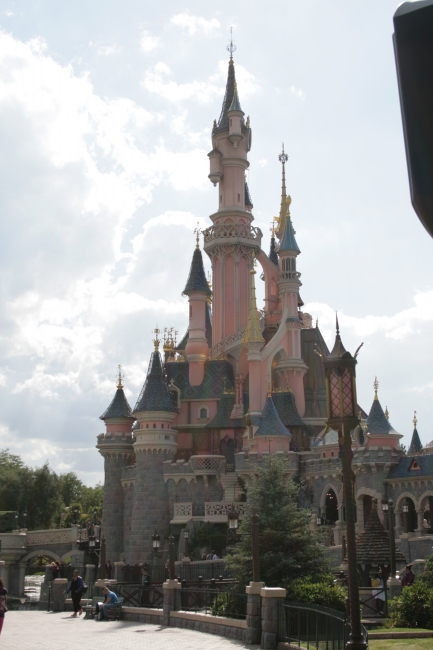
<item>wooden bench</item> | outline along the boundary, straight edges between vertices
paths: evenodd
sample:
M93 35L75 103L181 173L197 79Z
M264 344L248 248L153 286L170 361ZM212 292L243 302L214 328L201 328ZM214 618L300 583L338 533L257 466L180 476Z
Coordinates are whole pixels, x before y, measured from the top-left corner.
M92 618L93 619L96 615L96 607L98 603L103 601L103 597L99 596L93 598L91 603L83 607L83 611L86 613L84 618L88 619ZM108 609L108 620L120 620L123 601L124 599L119 597L119 601L114 605Z

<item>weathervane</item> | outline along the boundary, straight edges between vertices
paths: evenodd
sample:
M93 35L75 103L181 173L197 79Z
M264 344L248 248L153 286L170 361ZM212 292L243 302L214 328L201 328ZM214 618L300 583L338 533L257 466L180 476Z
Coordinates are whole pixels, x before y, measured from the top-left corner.
M199 227L199 222L197 222L197 226L195 230L194 228L194 232L196 235L196 249L199 249L199 238L201 231Z
M374 400L378 400L378 394L379 383L377 379L377 377L376 376L373 385L375 392Z
M413 420L414 428L418 427L417 426L417 412L415 409L414 414L414 418Z
M122 366L120 365L122 364L118 364L118 381L117 388L119 389L123 388L123 379L121 371Z
M284 165L287 161L288 159L288 155L285 153L284 148L284 143L282 143L282 152L278 157L279 161Z
M227 51L231 52L230 53L230 58L232 61L233 55L233 53L236 51L237 47L233 42L232 27L230 29L231 36L229 45L226 46Z

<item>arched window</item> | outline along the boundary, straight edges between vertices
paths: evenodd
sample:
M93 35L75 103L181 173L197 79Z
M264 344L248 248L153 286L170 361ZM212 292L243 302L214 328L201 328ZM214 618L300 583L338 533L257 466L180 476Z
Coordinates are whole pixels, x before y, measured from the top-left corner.
M156 428L156 424L154 422L153 427L154 428Z
M208 419L209 415L209 410L206 406L202 405L198 408L198 418L199 420L203 420Z
M148 423L147 425L146 423L146 429L150 428L149 427Z
M164 429L164 423L162 423L161 426L162 429Z
M294 258L292 258L291 263L291 267L292 271L296 271L296 259Z
M272 279L271 284L271 295L276 295L276 285L274 281Z

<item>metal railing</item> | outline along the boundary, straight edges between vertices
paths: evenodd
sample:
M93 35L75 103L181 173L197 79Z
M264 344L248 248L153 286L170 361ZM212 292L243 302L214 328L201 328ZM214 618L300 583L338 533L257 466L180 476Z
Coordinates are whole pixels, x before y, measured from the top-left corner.
M163 584L168 577L168 569L164 566L156 566L154 567L146 565L127 565L123 567L122 566L121 575L119 582L131 584L142 584L142 572L143 568L146 568L149 574L151 583L153 585L158 585Z
M285 601L280 608L279 617L279 641L286 642L296 645L317 650L344 650L349 631L345 613L315 605L302 603L292 603Z
M241 619L246 619L247 603L247 594L224 589L194 588L187 588L182 585L182 589L176 591L176 609L182 611L214 615L228 618Z
M138 584L122 584L118 583L112 588L118 596L123 598L123 606L156 608L162 608L163 604L163 591L162 587L151 586L149 587Z
M209 561L187 563L175 563L175 571L177 576L190 582L198 582L201 580L209 580L213 579L217 580L222 579L228 579L232 577L230 570L226 569L225 562L223 561L211 560Z

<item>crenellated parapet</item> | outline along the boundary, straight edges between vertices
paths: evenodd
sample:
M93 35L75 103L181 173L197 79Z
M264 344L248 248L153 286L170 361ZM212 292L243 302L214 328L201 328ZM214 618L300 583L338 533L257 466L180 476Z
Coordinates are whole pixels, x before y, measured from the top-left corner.
M107 433L102 433L97 436L97 443L96 447L101 455L105 458L117 457L124 458L130 458L134 453L133 445L134 441L134 438L132 434L126 434L123 432L109 432Z

